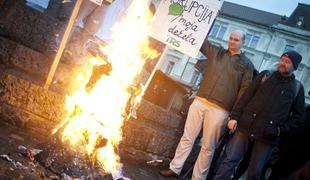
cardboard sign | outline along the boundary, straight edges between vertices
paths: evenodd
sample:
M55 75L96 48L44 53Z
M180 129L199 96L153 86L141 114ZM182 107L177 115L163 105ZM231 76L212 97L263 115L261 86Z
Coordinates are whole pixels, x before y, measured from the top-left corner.
M198 54L199 50L215 19L222 3L218 0L162 0L157 10L153 20L152 29L150 35L160 41L178 50L183 53L195 58Z

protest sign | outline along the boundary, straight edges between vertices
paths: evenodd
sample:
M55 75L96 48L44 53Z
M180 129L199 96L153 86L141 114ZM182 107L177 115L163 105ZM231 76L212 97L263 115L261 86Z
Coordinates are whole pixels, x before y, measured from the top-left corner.
M159 6L153 19L152 25L152 29L150 35L160 41L178 50L183 53L195 58L198 54L200 48L214 21L219 9L220 9L221 3L219 0L163 0Z

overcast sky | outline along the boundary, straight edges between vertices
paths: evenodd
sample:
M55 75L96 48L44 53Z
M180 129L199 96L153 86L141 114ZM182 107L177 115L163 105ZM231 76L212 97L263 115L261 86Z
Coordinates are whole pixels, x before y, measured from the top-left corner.
M230 2L258 9L269 12L271 12L276 14L290 16L290 15L292 12L297 6L300 1L300 3L309 4L310 6L310 0L224 0Z

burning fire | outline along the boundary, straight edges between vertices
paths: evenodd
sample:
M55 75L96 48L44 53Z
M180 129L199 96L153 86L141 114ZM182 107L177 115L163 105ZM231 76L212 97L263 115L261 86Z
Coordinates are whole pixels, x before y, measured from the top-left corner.
M112 66L112 70L109 75L104 75L96 83L90 91L86 91L85 87L92 73L93 65L104 64L104 61L98 57L88 59L89 63L85 66L86 71L78 75L79 89L71 95L66 97L66 109L68 114L60 127L64 127L62 138L63 141L69 141L72 146L79 149L84 148L93 161L101 165L105 172L114 173L119 170L120 162L117 150L118 145L122 139L122 133L121 128L126 117L126 107L131 99L132 93L128 89L133 86L137 86L136 78L140 73L147 58L153 58L158 55L157 52L148 48L148 33L150 26L150 21L152 16L147 7L147 0L134 0L129 7L125 17L113 27L113 40L108 47L102 47L102 51L107 55L108 59ZM59 130L55 128L54 133Z

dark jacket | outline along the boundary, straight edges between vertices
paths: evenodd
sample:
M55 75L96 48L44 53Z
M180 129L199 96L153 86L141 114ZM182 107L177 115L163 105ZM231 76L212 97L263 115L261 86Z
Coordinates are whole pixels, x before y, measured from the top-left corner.
M205 70L204 78L201 82L200 87L197 93L197 96L207 99L207 100L216 104L228 111L231 111L236 101L240 98L243 93L249 86L252 80L254 66L246 56L242 53L239 55L233 55L227 50L221 47L214 46L205 41L201 48L201 52L208 58L207 63L206 72Z
M269 78L264 82L261 81L266 71L264 71L256 77L251 85L240 99L231 113L230 118L238 121L238 125L237 129L251 136L255 139L259 139L269 143L277 143L279 138L277 133L284 133L289 131L293 128L298 126L301 124L304 111L304 89L301 83L296 80L294 74L290 77L282 77L279 72L273 72ZM299 92L296 92L297 88L296 83L300 83Z

